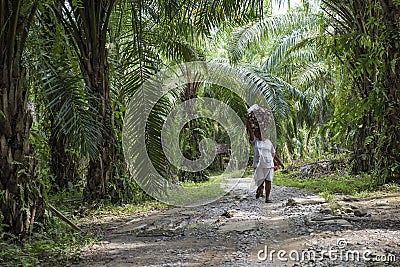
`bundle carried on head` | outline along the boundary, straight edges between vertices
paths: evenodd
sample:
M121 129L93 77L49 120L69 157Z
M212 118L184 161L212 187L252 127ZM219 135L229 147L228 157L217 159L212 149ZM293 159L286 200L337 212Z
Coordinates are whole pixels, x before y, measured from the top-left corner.
M248 118L249 124L252 129L254 133L258 131L265 134L271 130L273 123L274 125L274 120L273 116L272 111L264 109L256 104L253 104L248 110Z

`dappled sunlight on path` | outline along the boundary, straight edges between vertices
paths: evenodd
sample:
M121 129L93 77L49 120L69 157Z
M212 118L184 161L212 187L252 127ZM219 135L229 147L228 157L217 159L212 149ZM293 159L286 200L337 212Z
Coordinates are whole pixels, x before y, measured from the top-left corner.
M304 204L300 201L313 200L316 196L302 190L274 185L271 196L273 203L265 203L260 199L255 199L255 189L250 178L242 178L234 189L217 201L204 206L188 208L174 208L133 215L120 221L108 221L105 226L106 232L103 243L84 249L81 260L76 266L266 266L297 266L313 266L313 259L304 259L301 263L297 261L305 250L311 257L314 251L318 254L324 249L338 247L337 241L343 240L345 246L342 250L354 250L371 249L371 255L392 255L399 257L399 242L400 226L383 222L379 225L368 227L368 222L375 218L375 210L370 209L365 217L359 217L349 214L350 210L341 215L325 214L327 209L332 208L332 204L322 203ZM324 255L320 260L323 266L333 266L338 263L344 266L374 266L362 260L343 261ZM382 200L386 205L398 210L398 203ZM280 250L288 252L280 258L276 252ZM288 199L299 201L299 203L288 202ZM348 209L356 209L356 203ZM362 206L363 202L358 201L357 205ZM340 208L348 207L342 203ZM398 214L390 219L399 218ZM232 178L232 183L238 182ZM374 234L376 238L370 239ZM276 251L270 256L272 250Z

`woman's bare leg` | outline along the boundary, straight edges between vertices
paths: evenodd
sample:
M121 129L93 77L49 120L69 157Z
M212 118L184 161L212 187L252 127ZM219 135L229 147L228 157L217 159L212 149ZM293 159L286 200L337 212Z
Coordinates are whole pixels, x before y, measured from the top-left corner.
M261 196L262 198L263 194L264 184L263 182L257 189L256 193L256 197L257 199Z
M272 183L270 182L272 181L265 181L265 186L266 198L266 202L270 202L269 198L271 190Z

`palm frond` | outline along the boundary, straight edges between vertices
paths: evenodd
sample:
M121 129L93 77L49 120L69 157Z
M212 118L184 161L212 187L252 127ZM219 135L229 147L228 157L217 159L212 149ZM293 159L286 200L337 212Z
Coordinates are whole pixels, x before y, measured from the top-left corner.
M303 47L298 44L301 43L304 45L304 38L309 35L309 31L299 30L301 31L293 31L292 33L283 36L273 43L272 52L267 61L263 67L266 71L270 71L277 68L283 61L287 61L289 53L298 53L295 58L299 61L303 60L298 56L304 55L301 48ZM315 53L309 53L308 56L315 57Z
M266 101L267 107L265 108L270 108L276 116L281 118L286 116L289 109L289 103L291 98L301 98L303 97L302 93L281 79L275 76L249 65L237 65L234 67L227 63L220 63L210 66L217 66L216 69L209 69L213 76L228 77L237 77L243 89L239 96L243 99L249 102L253 102L254 101L253 97L258 95Z
M260 0L255 1L249 0L222 1L218 0L214 0L210 1L206 0L202 0L198 1L194 0L193 3L194 7L188 15L193 18L193 25L196 29L198 33L208 36L216 28L223 22L229 20L246 22L249 18L253 19L262 16L264 1Z
M155 79L151 79L146 82L144 86L133 95L124 120L123 139L125 158L129 163L128 167L130 172L145 191L152 194L162 194L165 190L167 185L163 178L167 170L168 163L162 151L161 136L161 132L162 126L172 106L168 97L162 97L165 92L162 88L161 84Z
M121 45L120 50L121 57L118 68L119 76L121 77L122 83L119 94L125 97L131 97L140 87L144 82L154 75L159 68L160 68L161 60L154 46L147 42L147 38L140 41L134 38L133 39L128 36L123 39L124 41L123 45Z
M232 63L236 63L242 59L244 52L249 46L253 42L259 41L262 35L259 22L253 22L253 23L240 27L236 28L233 33L232 37L229 43L229 58Z
M229 44L230 61L234 63L238 62L243 56L247 48L252 44L258 41L271 38L285 32L287 33L305 26L306 25L315 25L318 18L316 15L310 14L305 14L301 12L296 14L291 13L275 16L269 16L259 21L251 23L242 27L238 27L234 32Z
M171 61L180 62L187 62L200 60L202 57L201 52L194 45L190 43L182 36L178 36L167 33L168 34L155 34L151 36L155 37L152 39L155 40L158 45L157 49L162 56ZM161 32L167 29L161 29L160 33Z
M98 152L98 146L99 126L95 118L98 116L98 112L89 104L92 97L86 92L83 79L74 71L72 67L55 61L43 61L42 77L42 81L48 101L48 109L55 118L55 128L66 137L68 142L74 147L79 148L82 154L91 157L95 157Z
M264 68L266 64L264 61L261 68L265 71L275 75L286 81L290 81L290 83L297 87L298 86L293 79L297 72L302 69L304 65L311 63L320 61L316 54L316 48L309 47L296 51L294 51L285 57L280 64L277 65L273 68L269 70Z
M306 65L301 68L295 73L295 77L293 78L295 85L296 83L299 87L306 88L310 87L315 84L316 84L325 77L329 70L327 65L323 62L319 61L317 62L313 62Z
M350 32L350 29L354 26L354 22L357 21L357 14L353 13L358 9L353 9L352 5L347 1L332 1L322 0L322 8L327 15L331 19L327 22L332 24L337 31L341 32L346 33Z

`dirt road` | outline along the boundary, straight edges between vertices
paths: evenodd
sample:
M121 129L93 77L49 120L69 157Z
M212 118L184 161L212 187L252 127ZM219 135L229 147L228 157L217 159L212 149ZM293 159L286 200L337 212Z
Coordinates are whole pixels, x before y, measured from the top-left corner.
M251 178L240 179L235 189L214 203L194 208L176 208L133 215L128 218L109 218L105 226L106 231L104 239L100 244L86 248L82 253L81 261L73 266L254 266L400 266L400 223L399 218L400 196L383 195L376 198L362 199L340 196L335 203L325 203L320 197L298 189L275 186L271 196L273 203L265 203L260 199L256 200Z

